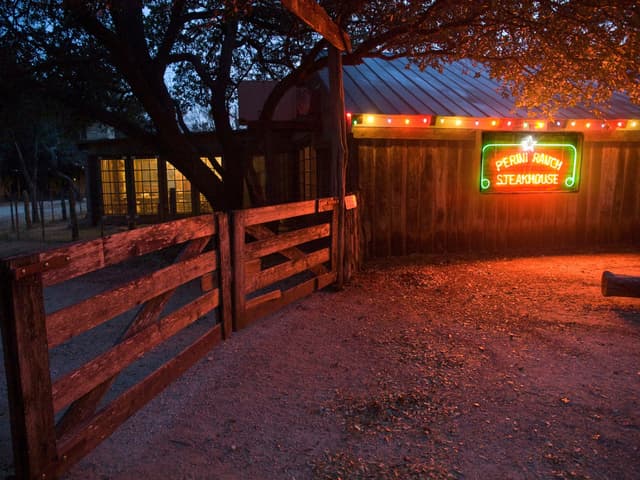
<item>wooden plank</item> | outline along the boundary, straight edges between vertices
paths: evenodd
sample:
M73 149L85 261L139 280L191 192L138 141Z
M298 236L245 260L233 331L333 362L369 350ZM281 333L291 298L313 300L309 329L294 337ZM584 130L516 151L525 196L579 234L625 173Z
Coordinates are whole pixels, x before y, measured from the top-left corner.
M210 214L158 224L113 235L104 238L104 253L106 265L111 265L133 257L139 256L198 238L209 237L216 233L214 217Z
M200 282L201 291L203 292L207 292L212 290L217 287L216 286L216 280L217 280L213 273L214 272L211 272L206 274L201 277Z
M338 204L338 200L336 198L330 197L325 197L327 198L322 198L317 200L317 212L325 212L330 211Z
M219 302L219 293L217 289L201 296L168 315L164 318L129 337L107 351L54 382L52 389L54 411L57 412L78 398L111 379L133 362L155 347L162 343L218 306Z
M220 316L222 326L222 338L227 339L231 336L233 325L233 307L232 309L233 297L232 282L233 272L231 260L231 245L228 215L225 213L217 213L216 218L218 233L218 247L220 264L218 269L220 277L221 303Z
M310 241L330 236L330 223L324 223L324 224L303 228L250 243L245 245L245 252L246 258L259 258L274 253L291 248Z
M258 259L247 260L246 259L244 263L245 267L245 275L250 276L254 275L261 271L262 267L262 263L259 257ZM248 244L245 244L245 248L246 246Z
M214 250L201 255L156 271L149 275L127 283L110 291L101 293L84 301L53 313L47 316L47 327L49 347L51 348L126 311L143 302L175 288L217 268L217 254Z
M209 351L222 340L221 325L219 323L173 359L166 363L142 381L131 388L117 398L85 425L82 431L72 436L63 438L58 444L59 455L62 460L53 466L50 476L54 477L61 475L110 435L126 420L183 374Z
M138 256L191 240L215 234L215 227L212 222L212 215L209 214L155 225L117 234L87 242L83 242L45 252L40 255L39 261L43 263L60 256L69 257L69 263L59 268L43 270L44 286L51 286L91 272L120 262L133 257Z
M249 226L276 221L316 213L317 209L316 200L305 201L255 208L243 210L244 218L244 225Z
M246 305L247 310L253 309L262 304L274 300L282 298L282 290L278 289L267 293L251 299L247 300Z
M296 274L310 269L310 267L330 260L329 249L325 248L311 253L303 258L289 261L261 271L260 273L245 281L245 293L250 293Z
M351 43L348 34L341 29L331 18L321 6L313 0L283 0L282 5L302 20L315 31L319 33L330 43L336 48L341 51L351 52Z
M12 278L12 270L38 261L38 255L32 255L3 264L0 276L3 295L0 296L1 308L1 320L4 361L7 383L14 462L17 479L32 479L39 478L47 465L56 459L54 414L51 402L51 383L49 365L49 355L46 336L42 276L39 272L15 282Z
M56 427L59 437L74 429L92 416L96 410L103 396L110 388L114 378L111 378L72 404L59 421ZM128 338L152 324L157 320L176 290L175 287L147 301L138 312L117 343ZM210 237L204 237L193 240L186 245L173 262L177 263L198 256L207 245Z
M254 225L246 228L247 231L250 235L259 240L271 238L277 235L264 225ZM280 250L279 253L288 258L293 260L303 258L306 254L298 248L293 247L288 249ZM329 270L323 265L317 265L310 270L317 275L325 273Z
M62 268L47 270L42 273L43 281L45 286L50 286L85 274L105 267L103 246L102 239L97 239L92 241L77 243L73 245L41 253L39 261L43 263L48 261L57 256L69 257L69 264Z
M325 274L318 277L317 278L317 288L318 290L322 289L331 284L336 282L337 277L337 273L335 272L330 272Z
M316 290L317 279L313 278L284 291L282 293L281 297L270 302L264 302L257 305L252 308L247 310L245 322L247 325L260 318L275 312L289 304L312 293Z

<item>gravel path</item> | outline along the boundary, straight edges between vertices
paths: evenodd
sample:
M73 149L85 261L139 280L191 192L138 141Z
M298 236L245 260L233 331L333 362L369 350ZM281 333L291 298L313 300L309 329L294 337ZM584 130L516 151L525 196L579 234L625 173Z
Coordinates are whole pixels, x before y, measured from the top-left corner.
M640 298L603 298L598 287L603 269L640 276L640 253L500 259L416 257L371 263L341 292L321 291L253 324L218 347L125 424L65 477L70 480L151 478L158 479L548 479L640 479ZM10 462L6 394L2 393L0 459L6 473Z

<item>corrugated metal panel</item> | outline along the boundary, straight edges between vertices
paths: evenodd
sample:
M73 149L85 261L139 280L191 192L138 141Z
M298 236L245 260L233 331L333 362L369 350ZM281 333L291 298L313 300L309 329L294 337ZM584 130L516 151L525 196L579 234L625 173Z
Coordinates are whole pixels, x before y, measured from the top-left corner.
M490 77L484 67L465 60L444 65L442 72L430 67L421 71L414 65L407 69L409 62L405 59L386 60L374 58L364 60L362 64L344 67L345 102L347 111L355 113L406 114L424 114L450 116L522 118L541 113L534 108L529 110L516 108L512 97L503 97L500 83ZM610 105L599 107L605 118L640 118L640 106L632 103L623 94L613 94ZM578 106L559 110L555 118L593 118L594 114L585 108ZM327 75L325 71L321 73L324 83L328 84Z

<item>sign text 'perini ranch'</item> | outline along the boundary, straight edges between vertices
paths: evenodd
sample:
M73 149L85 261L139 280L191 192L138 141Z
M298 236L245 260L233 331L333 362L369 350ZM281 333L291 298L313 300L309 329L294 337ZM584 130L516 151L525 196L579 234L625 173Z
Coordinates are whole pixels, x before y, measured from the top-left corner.
M578 190L578 177L579 169L577 141L556 141L552 138L544 139L536 139L528 134L517 142L511 141L502 142L495 138L488 138L483 141L481 164L480 191L486 193L555 192L574 192Z

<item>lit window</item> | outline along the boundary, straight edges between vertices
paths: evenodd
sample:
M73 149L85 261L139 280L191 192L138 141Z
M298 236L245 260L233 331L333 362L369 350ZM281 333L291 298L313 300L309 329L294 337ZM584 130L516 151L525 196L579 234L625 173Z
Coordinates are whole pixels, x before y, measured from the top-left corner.
M168 161L166 166L167 176L167 183L169 198L169 211L173 214L189 214L192 212L191 189L191 184L189 180L171 164Z
M101 159L100 165L101 169L102 199L103 211L104 215L127 215L127 196L125 166L125 159Z
M134 171L136 210L137 214L142 215L157 215L159 204L159 192L157 158L135 158L133 161Z

